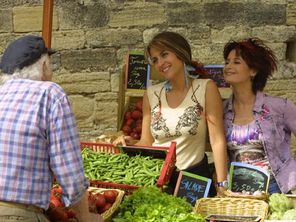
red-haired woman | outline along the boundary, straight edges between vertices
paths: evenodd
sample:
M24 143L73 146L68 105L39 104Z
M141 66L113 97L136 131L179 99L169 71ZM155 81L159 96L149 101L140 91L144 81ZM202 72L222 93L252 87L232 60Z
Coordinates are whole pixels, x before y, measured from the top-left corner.
M241 162L247 163L267 169L271 174L269 193L281 192L287 193L295 189L296 185L296 160L291 156L290 147L290 141L291 133L296 134L296 106L290 101L284 98L276 97L265 94L262 92L266 84L267 80L277 68L277 60L272 50L265 45L260 39L252 38L239 41L231 41L226 44L224 48L224 57L225 61L224 74L225 81L229 83L233 90L233 96L224 102L224 122L226 138L230 161Z

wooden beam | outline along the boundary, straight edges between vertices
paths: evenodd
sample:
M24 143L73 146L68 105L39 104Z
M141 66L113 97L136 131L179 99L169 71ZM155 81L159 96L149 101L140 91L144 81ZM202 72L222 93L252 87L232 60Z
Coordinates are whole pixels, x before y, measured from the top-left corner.
M51 46L52 29L53 11L53 5L54 0L44 0L43 9L43 19L42 32L42 36L45 42L47 48L50 48Z

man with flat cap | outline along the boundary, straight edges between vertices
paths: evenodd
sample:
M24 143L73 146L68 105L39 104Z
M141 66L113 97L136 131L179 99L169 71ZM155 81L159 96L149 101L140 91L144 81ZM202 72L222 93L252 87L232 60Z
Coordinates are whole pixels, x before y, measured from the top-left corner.
M50 193L54 177L63 189L62 199L65 205L73 208L79 221L84 222L103 221L100 215L89 213L87 188L90 184L84 174L81 154L79 137L73 113L66 94L60 86L51 82L52 74L49 55L53 52L46 48L43 39L37 36L29 35L13 41L5 50L0 63L0 170L1 174L0 181L0 221L49 222L43 212L48 209L50 200Z

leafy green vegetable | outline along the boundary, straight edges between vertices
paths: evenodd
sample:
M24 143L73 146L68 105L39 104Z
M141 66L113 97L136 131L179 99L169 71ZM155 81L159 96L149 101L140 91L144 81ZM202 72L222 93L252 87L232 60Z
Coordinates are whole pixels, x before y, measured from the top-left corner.
M291 210L287 210L284 214L282 218L282 220L296 220L296 209L289 209Z
M283 212L275 212L277 211L274 212L268 216L268 219L271 220L281 220L283 215Z
M192 206L184 199L178 198L168 194L160 191L157 187L152 186L150 187L140 188L131 195L126 197L119 207L119 211L117 215L113 218L113 222L129 222L133 221L140 222L205 222L205 219L200 215L196 214L192 212Z
M276 193L275 193L271 195L269 199L269 205L271 213L276 212L284 212L292 208L293 208L293 204L291 200L284 194Z

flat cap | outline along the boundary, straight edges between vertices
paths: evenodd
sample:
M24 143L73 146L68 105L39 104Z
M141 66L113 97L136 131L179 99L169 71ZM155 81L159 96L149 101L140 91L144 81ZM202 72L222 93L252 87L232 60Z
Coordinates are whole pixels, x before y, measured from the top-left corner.
M8 46L5 50L0 63L0 68L4 74L13 74L16 69L21 69L34 63L44 54L48 53L49 55L54 52L50 49L46 48L45 43L42 37L32 35L28 35L17 39L8 45Z

